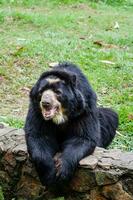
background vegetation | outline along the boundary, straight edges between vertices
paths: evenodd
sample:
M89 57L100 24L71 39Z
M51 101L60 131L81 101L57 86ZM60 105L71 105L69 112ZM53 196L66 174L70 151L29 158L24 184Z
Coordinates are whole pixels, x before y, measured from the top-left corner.
M1 113L0 122L16 127L23 127L24 122L28 106L28 96L29 90L38 78L41 73L48 68L48 64L52 62L65 61L70 61L79 65L90 81L98 95L98 103L103 106L112 107L119 113L120 119L119 133L114 142L112 147L118 147L124 150L133 150L133 98L132 94L133 86L133 10L133 0L97 0L93 1L85 0L16 0L0 0L0 101Z
M119 114L120 120L119 132L112 145L113 149L115 147L125 150L133 150L133 62L133 0L96 0L94 1L84 0L11 0L0 0L0 106L1 110L0 115L0 120L1 124L6 124L18 128L23 127L24 122L28 106L28 96L29 90L38 78L41 73L48 68L48 64L52 62L65 61L65 60L73 62L79 65L86 75L97 92L99 105L101 105L114 108ZM0 200L4 199L0 187Z

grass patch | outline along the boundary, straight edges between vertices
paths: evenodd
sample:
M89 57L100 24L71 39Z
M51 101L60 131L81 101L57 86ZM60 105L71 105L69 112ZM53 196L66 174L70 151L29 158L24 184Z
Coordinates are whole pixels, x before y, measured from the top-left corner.
M9 117L0 117L0 124L3 124L5 126L9 126L17 128L23 128L24 124L24 121L16 118L11 117L13 118Z
M15 127L22 127L24 122L28 106L28 92L41 73L48 68L48 63L60 61L70 61L79 65L90 81L98 95L98 102L100 105L114 108L119 113L120 119L119 133L114 142L112 147L118 147L124 150L133 150L133 145L132 141L133 133L133 111L132 107L133 97L133 86L132 82L133 72L133 43L132 32L133 22L132 1L116 1L120 6L112 6L112 1L74 1L45 0L39 1L29 0L15 1L7 1L2 0L0 10L0 31L1 35L0 40L0 92L1 100L0 104L2 117L1 121ZM116 21L120 27L115 28Z
M4 200L3 191L2 193L2 188L0 186L0 200Z

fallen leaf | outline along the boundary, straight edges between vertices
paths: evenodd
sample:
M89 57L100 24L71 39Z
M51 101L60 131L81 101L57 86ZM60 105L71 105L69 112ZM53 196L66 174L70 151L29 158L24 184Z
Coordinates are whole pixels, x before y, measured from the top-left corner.
M109 27L104 30L108 31L111 31L112 29L112 27Z
M21 91L25 94L29 94L30 90L31 89L27 87L23 87L22 89L21 87Z
M103 46L103 42L101 41L94 41L93 44L95 44L99 46Z
M80 37L79 39L83 40L87 39L85 37Z
M110 64L115 65L115 63L111 61L105 60L101 60L99 61L106 64Z
M100 93L103 94L107 94L108 92L108 88L104 88L106 87L102 88Z
M0 82L3 82L4 81L4 77L2 76L0 76Z
M24 50L25 49L24 46L18 46L17 45L16 50L17 51L9 53L14 56L17 56L21 54Z
M129 114L131 115L128 115L128 118L129 120L133 120L133 114Z
M49 63L49 67L53 68L54 67L58 65L60 63L56 62L51 62L53 63Z
M18 41L26 41L26 39L24 38L17 38Z
M24 48L24 46L17 46L16 49L18 51L22 51Z
M9 126L9 124L2 122L0 122L0 129L2 129L8 126Z
M119 131L116 131L117 135L124 137Z
M116 20L114 27L114 29L119 29L119 25L117 21Z
M93 43L101 47L108 48L117 48L118 49L122 47L116 46L118 45L104 43L103 41L94 41Z

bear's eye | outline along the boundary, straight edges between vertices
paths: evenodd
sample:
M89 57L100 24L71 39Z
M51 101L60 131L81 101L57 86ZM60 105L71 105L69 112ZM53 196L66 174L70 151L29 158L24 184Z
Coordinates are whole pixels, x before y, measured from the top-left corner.
M62 93L63 92L59 89L56 89L55 92L59 97Z
M38 95L39 100L40 99L42 95L42 92L39 92Z

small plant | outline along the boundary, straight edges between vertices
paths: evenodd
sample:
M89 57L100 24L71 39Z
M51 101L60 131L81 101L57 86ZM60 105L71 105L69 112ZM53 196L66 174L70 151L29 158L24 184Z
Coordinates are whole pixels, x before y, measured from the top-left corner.
M121 5L127 2L126 0L114 0L116 1L112 0L100 0L107 4L114 5Z
M0 186L0 200L4 200L3 191L2 193L2 188Z
M6 126L9 126L17 128L23 128L24 122L22 120L14 118L4 117L0 117L0 124L2 124Z

